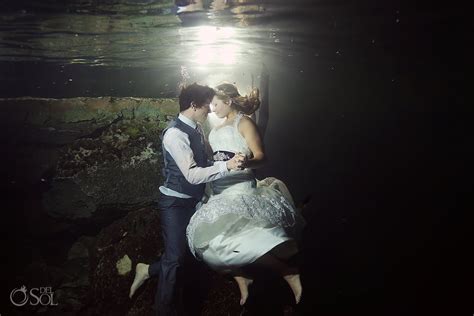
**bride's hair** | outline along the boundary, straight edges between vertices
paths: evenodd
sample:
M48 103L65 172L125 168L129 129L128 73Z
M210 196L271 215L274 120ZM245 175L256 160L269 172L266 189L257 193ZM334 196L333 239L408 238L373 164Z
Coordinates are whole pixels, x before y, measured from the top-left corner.
M241 96L236 86L232 84L228 83L222 83L215 87L216 97L223 101L231 101L231 106L237 110L242 112L247 115L251 115L258 109L260 105L259 94L259 90L256 88L252 89L251 93L247 96Z

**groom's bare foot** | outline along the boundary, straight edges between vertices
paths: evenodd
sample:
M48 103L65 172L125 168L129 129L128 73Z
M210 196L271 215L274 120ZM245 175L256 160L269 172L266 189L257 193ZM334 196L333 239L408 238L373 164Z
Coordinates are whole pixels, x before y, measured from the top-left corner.
M129 296L131 299L135 292L149 277L148 271L149 265L142 263L138 263L136 266L135 273L135 277L130 290Z
M289 285L293 292L295 297L296 305L300 302L302 294L302 287L299 274L294 274L292 275L285 275L284 278Z
M234 276L234 278L238 284L241 295L240 304L241 306L245 304L248 297L248 288L253 282L253 280L240 276Z

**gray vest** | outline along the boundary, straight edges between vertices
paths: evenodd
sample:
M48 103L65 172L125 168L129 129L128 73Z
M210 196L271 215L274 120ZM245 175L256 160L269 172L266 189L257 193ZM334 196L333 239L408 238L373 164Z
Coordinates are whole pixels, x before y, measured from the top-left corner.
M199 200L202 198L205 188L205 184L192 184L188 182L178 167L175 161L169 153L165 150L164 146L162 146L164 161L163 175L165 179L164 186L177 192L189 195ZM177 118L171 122L163 132L161 137L163 137L168 129L172 127L177 128L188 135L190 142L190 146L194 156L194 159L198 167L205 167L209 166L208 158L205 149L205 145L202 141L202 137L199 132Z

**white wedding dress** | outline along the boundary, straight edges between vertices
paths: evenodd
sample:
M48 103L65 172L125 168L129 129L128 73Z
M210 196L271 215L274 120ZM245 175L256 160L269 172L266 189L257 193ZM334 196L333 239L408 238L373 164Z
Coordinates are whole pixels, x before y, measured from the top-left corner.
M256 180L252 169L246 169L239 171L232 171L227 177L211 182L211 194L209 200L198 209L191 219L187 229L187 235L189 246L195 257L206 262L212 268L219 271L229 271L253 262L276 246L288 240L297 238L302 228L304 221L296 210L291 195L283 182L274 178L267 178L261 181ZM212 129L209 135L209 142L214 152L223 151L235 153L240 152L250 157L251 153L245 140L238 130L238 124L243 114L239 114L232 125Z

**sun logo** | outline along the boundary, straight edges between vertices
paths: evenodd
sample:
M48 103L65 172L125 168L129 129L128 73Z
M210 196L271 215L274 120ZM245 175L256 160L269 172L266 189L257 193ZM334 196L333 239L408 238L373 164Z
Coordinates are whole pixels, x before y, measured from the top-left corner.
M13 305L14 304L16 306L21 306L25 305L28 300L28 298L26 286L23 285L22 287L18 289L14 289L10 294L10 299ZM23 300L19 302L18 301L18 295L15 296L16 293L20 293L18 294L23 295Z

